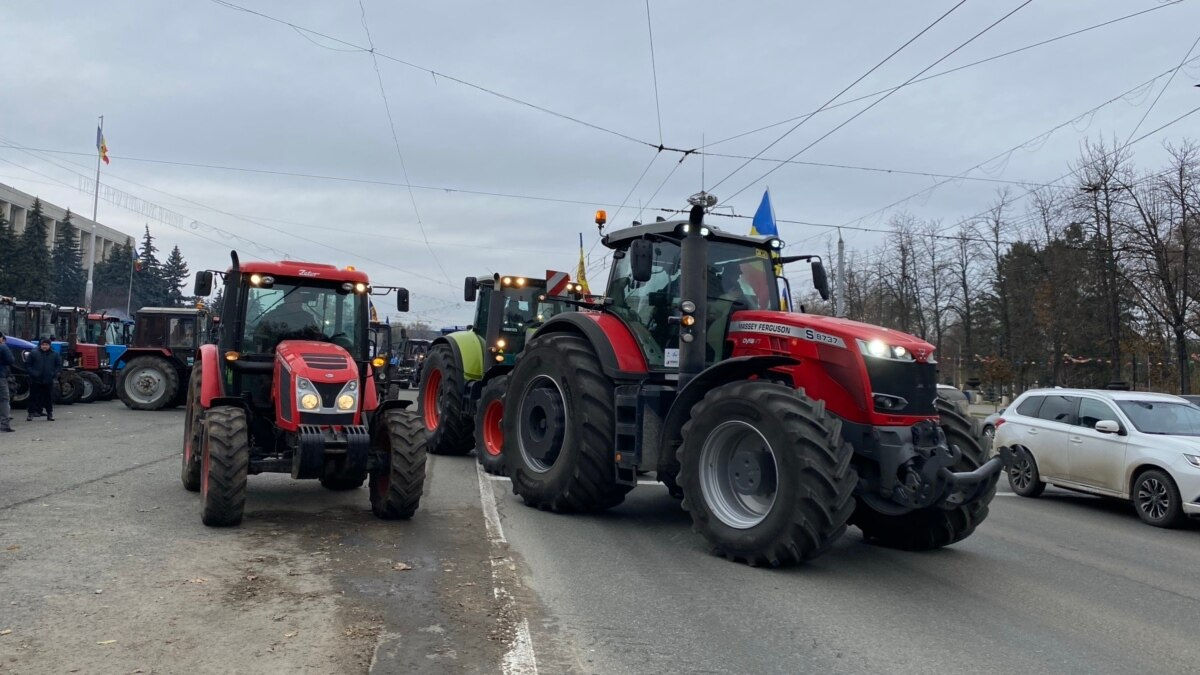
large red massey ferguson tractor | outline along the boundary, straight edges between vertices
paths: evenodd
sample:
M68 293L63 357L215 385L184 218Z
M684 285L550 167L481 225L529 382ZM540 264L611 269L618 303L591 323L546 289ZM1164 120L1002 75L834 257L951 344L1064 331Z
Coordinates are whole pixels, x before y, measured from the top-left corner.
M186 489L202 493L202 521L209 526L237 525L242 520L248 474L283 471L298 479L317 479L330 490L356 489L369 478L371 511L382 519L408 518L417 510L425 474L425 434L416 414L405 409L409 401L380 400L371 368L386 367L385 356L371 356L368 297L397 291L397 310L407 312L409 299L406 289L372 286L366 274L353 268L292 261L240 263L234 252L232 265L225 273L221 330L218 344L203 344L190 376L183 444L182 481ZM194 294L206 297L211 291L214 271L198 272Z
M555 511L586 511L613 507L636 485L639 472L652 471L682 499L696 529L720 555L752 564L787 565L820 555L853 523L874 543L912 550L940 547L966 538L986 515L1003 459L985 460L971 422L937 401L933 347L915 336L844 319L780 311L781 265L811 256L782 257L779 239L729 234L703 224L704 208L695 206L688 220L636 225L603 238L615 255L606 299L584 311L556 315L537 331L509 376L503 414L504 454L516 492L529 505ZM827 297L829 288L820 261L812 263L816 287Z

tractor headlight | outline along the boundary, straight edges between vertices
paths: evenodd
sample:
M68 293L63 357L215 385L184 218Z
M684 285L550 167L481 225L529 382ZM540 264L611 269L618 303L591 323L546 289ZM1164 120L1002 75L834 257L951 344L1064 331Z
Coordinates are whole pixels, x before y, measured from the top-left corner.
M869 341L857 340L861 353L867 356L898 361L913 361L914 359L911 353L905 347L897 345L890 345L879 339L874 339Z
M314 393L306 393L301 395L299 399L300 407L305 410L316 410L320 404L320 398Z
M356 399L354 395L350 394L341 394L337 400L337 406L339 410L346 411L353 409L356 403Z
M302 377L298 377L296 382L297 396L297 400L301 409L310 411L319 409L321 402L314 386L307 378Z
M346 383L336 399L336 406L341 411L351 411L357 407L358 399L358 384L357 380L351 380Z

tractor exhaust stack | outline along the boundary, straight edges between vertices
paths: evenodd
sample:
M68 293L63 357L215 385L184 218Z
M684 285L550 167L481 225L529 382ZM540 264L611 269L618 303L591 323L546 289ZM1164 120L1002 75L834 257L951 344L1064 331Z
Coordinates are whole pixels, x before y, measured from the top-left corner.
M706 352L707 282L707 240L704 235L703 217L705 209L700 205L694 205L690 212L686 236L682 239L681 252L681 305L683 312L680 323L679 362L679 388L683 387L696 375L704 369Z

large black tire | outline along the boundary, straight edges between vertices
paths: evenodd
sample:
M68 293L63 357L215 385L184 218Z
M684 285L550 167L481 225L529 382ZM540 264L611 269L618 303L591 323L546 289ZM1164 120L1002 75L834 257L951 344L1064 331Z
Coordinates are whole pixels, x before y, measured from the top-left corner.
M83 384L79 374L73 371L63 371L58 376L55 381L52 391L52 395L54 403L60 405L71 405L79 401L83 391Z
M104 375L100 375L101 385L100 394L98 400L108 401L113 399L116 395L115 379L116 375L110 371L103 371Z
M916 510L900 515L888 515L878 512L861 499L850 522L862 530L864 537L868 542L901 550L918 551L935 549L961 541L971 534L988 515L990 503L995 494L994 486L979 500L967 505L946 509L937 506ZM955 471L970 471L979 467L984 460L984 451L979 442L980 435L976 423L960 414L952 405L938 399L936 403L942 429L949 445L957 445L961 452L961 460L951 469Z
M95 373L88 371L84 371L79 373L81 384L81 394L79 400L80 403L91 403L100 399L104 386L100 377Z
M372 448L375 458L370 474L370 498L372 511L375 516L383 520L408 519L417 511L423 491L426 467L426 450L428 438L420 417L415 412L401 409L391 409L377 416L372 433Z
M243 409L231 406L217 406L206 411L204 418L201 497L202 501L202 522L208 526L235 526L242 521L246 495L250 451L246 413Z
M30 384L28 376L23 374L19 375L14 374L9 377L10 403L12 408L27 408L31 392L30 388Z
M140 410L157 410L168 406L175 400L180 386L178 373L174 366L165 359L157 356L139 356L130 360L120 372L117 382L117 395L129 409Z
M683 428L683 442L678 451L684 508L692 515L693 529L705 537L715 554L753 565L785 566L809 560L826 551L844 532L855 505L853 493L858 477L852 465L853 449L841 438L841 421L825 412L824 402L808 398L803 391L776 383L756 380L732 382L712 389L692 408L690 418ZM753 507L744 506L746 494L755 494ZM724 453L722 442L737 439L737 443ZM773 497L761 496L760 491L773 493ZM750 448L758 448L754 454L745 454Z
M1181 508L1183 502L1179 489L1169 474L1159 469L1149 469L1142 472L1134 479L1131 495L1135 510L1143 522L1156 527L1174 528L1179 526L1187 519Z
M502 422L505 392L507 388L507 375L491 379L482 390L475 421L475 454L478 462L485 472L496 475L504 475L505 471L503 432Z
M1033 498L1040 496L1044 492L1046 485L1041 480L1036 460L1026 448L1018 446L1012 449L1013 460L1011 465L1006 472L1008 476L1009 485L1013 492L1019 496Z
M428 450L431 454L452 455L465 455L472 449L473 420L463 410L464 377L462 365L448 344L437 344L430 350L427 363L428 375L423 381L417 398L419 415L429 439Z
M603 372L598 358L589 343L581 337L565 334L549 334L530 341L510 376L503 412L502 429L507 449L505 462L513 483L513 489L529 506L561 512L603 510L621 503L633 486L616 484L614 458L615 408L613 383Z
M193 492L201 491L202 448L204 424L202 420L203 410L200 397L201 391L201 369L197 366L189 379L188 402L185 414L185 421L183 441L183 450L181 456L181 481L186 490Z

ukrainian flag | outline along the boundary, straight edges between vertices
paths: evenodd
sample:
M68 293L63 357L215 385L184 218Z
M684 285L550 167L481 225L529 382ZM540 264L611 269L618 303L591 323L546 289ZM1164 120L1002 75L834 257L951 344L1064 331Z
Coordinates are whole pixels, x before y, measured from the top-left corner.
M760 205L753 218L750 232L752 235L765 236L778 236L778 232L773 207L771 202L768 188L764 193Z

